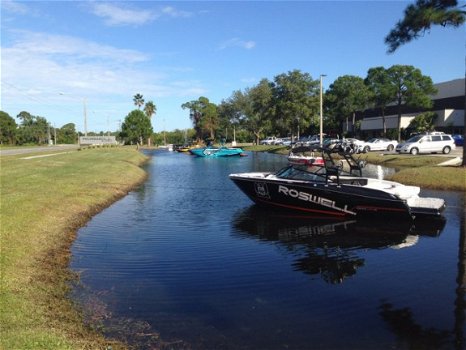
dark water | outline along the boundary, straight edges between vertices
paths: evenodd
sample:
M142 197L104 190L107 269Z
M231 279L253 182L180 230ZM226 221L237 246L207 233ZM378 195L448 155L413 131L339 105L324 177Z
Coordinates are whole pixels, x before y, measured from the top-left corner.
M79 233L73 248L72 269L81 272L81 285L76 287L74 294L87 310L89 322L103 326L109 336L128 341L141 349L159 348L170 349L460 349L465 346L465 289L458 286L466 281L465 258L459 256L459 247L465 226L463 193L435 191L423 191L423 195L444 197L448 204L445 214L446 221L419 222L414 227L405 223L380 221L376 223L303 219L257 208L227 177L231 172L277 170L286 163L285 157L261 153L240 158L220 159L195 158L184 154L157 151L147 166L149 178L143 186L92 219Z

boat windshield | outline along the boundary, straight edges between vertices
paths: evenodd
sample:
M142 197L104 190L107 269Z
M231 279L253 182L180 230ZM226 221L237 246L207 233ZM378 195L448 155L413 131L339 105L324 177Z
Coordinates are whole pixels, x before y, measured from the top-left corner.
M318 182L326 182L325 174L318 172L323 169L320 166L319 170L315 171L310 170L308 171L306 166L291 166L282 169L276 173L277 178L285 179L302 180ZM316 168L310 167L312 170Z

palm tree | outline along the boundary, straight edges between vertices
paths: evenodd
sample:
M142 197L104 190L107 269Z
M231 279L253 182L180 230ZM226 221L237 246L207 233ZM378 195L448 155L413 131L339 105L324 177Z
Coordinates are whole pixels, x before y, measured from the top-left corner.
M156 114L157 108L153 101L149 101L145 104L144 108L144 112L147 116L149 119L154 115Z
M134 104L138 107L139 110L144 104L144 100L142 95L138 93L138 94L135 95L133 99Z

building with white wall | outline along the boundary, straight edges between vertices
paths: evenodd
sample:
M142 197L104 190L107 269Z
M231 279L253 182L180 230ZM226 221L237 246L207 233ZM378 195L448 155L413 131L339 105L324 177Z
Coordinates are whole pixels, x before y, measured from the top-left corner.
M435 126L436 130L451 133L463 133L464 127L465 89L465 78L434 84L435 88L438 90L436 94L432 96L433 106L430 110L436 113L438 117L435 121ZM360 125L360 133L366 136L381 136L383 129L383 123L380 108L365 111L359 115ZM397 107L394 103L386 107L385 116L387 131L391 129L397 129L398 125L398 116ZM415 116L426 111L404 106L401 118L401 128L406 129ZM348 129L351 130L351 124Z

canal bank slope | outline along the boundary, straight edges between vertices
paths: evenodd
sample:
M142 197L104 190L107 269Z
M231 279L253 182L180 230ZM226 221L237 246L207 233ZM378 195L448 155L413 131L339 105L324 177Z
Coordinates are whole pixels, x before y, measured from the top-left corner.
M415 156L411 155L388 154L373 152L366 155L367 162L380 165L400 169L390 177L390 180L402 183L408 185L414 185L429 189L459 191L466 192L466 167L462 167L457 165L443 165L446 161L455 159L454 156L419 155Z
M69 270L70 248L75 238L76 230L98 212L125 195L145 180L147 175L140 166L148 159L134 149L117 147L113 148L86 149L47 156L22 155L1 157L0 174L1 178L0 253L1 283L0 306L0 349L120 349L126 346L106 339L100 334L86 326L82 314L69 298L70 283L78 278Z

